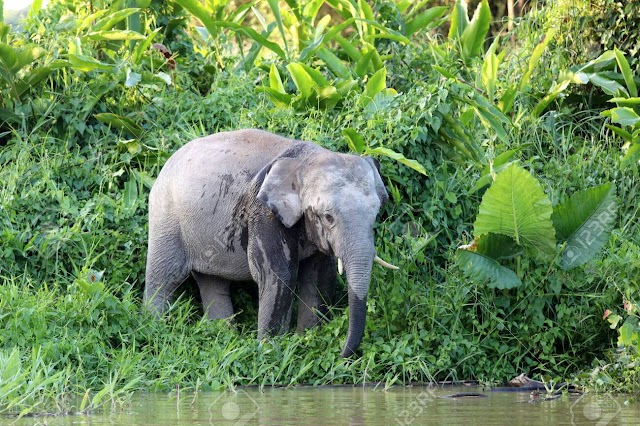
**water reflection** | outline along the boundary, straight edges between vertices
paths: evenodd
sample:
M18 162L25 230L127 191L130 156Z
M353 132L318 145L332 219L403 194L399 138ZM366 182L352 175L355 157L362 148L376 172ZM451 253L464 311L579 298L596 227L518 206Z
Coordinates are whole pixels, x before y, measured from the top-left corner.
M106 424L113 425L351 425L412 425L435 424L460 425L617 425L638 424L640 417L640 403L625 405L622 398L603 396L562 397L551 401L530 403L529 393L510 392L506 393L486 392L482 389L451 387L430 389L426 387L398 387L386 391L369 387L304 387L294 388L239 389L235 392L217 392L183 395L179 398L158 394L136 396L129 407L110 414L22 419L13 424L20 425L40 422L50 425ZM479 392L488 396L481 398L441 398L457 392Z

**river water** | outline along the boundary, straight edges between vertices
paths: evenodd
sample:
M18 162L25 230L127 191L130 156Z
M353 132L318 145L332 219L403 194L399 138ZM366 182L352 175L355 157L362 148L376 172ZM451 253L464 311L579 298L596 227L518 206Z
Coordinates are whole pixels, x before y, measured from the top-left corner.
M370 387L346 387L248 388L238 389L234 392L207 392L180 396L160 394L136 395L130 403L104 414L24 418L17 421L13 419L0 419L0 423L19 425L35 424L58 425L303 425L423 425L427 424L472 425L640 425L640 402L625 404L625 398L602 395L563 396L552 401L532 402L529 392L489 392L482 388L449 386L432 388L415 386L391 388L387 391ZM486 397L446 397L460 392L479 393Z

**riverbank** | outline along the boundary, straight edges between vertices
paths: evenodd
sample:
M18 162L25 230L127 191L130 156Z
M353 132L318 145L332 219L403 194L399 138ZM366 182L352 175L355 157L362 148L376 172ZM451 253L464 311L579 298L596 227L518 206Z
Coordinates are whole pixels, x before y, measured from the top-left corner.
M594 58L578 56L568 28L553 26L585 8L541 7L530 11L507 36L496 39L482 21L486 9L463 24L483 30L475 41L451 28L461 6L431 10L428 23L425 9L392 14L378 6L368 30L341 8L328 27L281 8L311 39L317 28L324 36L306 57L291 43L284 54L251 31L238 32L245 48L241 53L233 25L195 29L192 13L175 2L122 11L96 5L92 17L85 3L52 3L46 11L34 12L21 28L8 32L1 53L10 70L1 76L3 109L0 139L0 343L0 414L97 410L132 393L216 390L242 385L273 386L384 383L384 387L420 382L472 379L482 382L502 382L522 373L548 383L577 382L596 390L638 392L639 226L637 200L640 184L637 163L620 161L628 152L622 139L635 131L631 111L627 121L601 116L613 95L601 86L617 84L634 98L629 78L638 61L628 54L628 73L615 56L583 70L601 78L583 85L565 79L569 68ZM377 253L402 269L396 272L374 267L367 307L367 322L361 356L346 360L338 357L347 331L346 290L341 280L330 321L299 336L293 333L257 342L255 288L235 290L236 324L203 321L196 288L190 282L165 318L156 320L140 309L146 254L148 191L166 159L185 142L208 133L240 128L259 128L320 144L332 150L376 156L391 199L377 221ZM609 184L616 190L610 230L601 226L593 209L574 221L584 229L605 237L597 249L585 242L589 261L573 269L566 266L568 239L554 238L545 257L514 237L510 256L483 254L494 268L475 272L458 258L459 246L473 247L476 218L493 182L510 165L521 168L552 207L584 190ZM284 28L280 35L273 10L247 10L246 26L260 30L259 12L269 17L273 41L291 36ZM300 68L315 82L301 86ZM492 270L511 276L507 288Z

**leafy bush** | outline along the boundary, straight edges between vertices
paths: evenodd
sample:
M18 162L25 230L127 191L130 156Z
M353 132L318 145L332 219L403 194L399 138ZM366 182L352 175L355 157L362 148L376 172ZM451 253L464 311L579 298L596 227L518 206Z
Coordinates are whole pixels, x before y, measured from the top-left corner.
M487 1L469 19L460 0L453 9L409 6L407 2L330 1L323 3L332 10L330 23L310 7L324 2L243 3L249 7L232 9L232 2L206 2L205 30L188 24L202 2L120 2L111 3L58 1L7 34L1 49L0 222L0 329L0 370L10 385L0 397L0 411L13 414L74 405L64 395L79 394L76 410L89 411L125 399L132 390L213 389L240 384L355 383L382 381L387 385L417 381L474 378L499 382L519 373L571 376L604 355L616 336L600 318L605 308L621 305L620 287L632 287L639 224L635 202L640 186L635 165L619 170L619 146L603 128L598 111L575 111L567 99L561 108L556 102L571 81L537 64L566 62L566 54L555 45L551 32L533 17L521 21L531 32L495 40L487 49ZM348 325L343 303L336 304L330 323L304 333L256 342L251 297L236 297L245 313L236 330L224 322L206 322L186 290L164 321L154 321L139 309L144 273L148 189L167 158L188 140L214 132L254 126L295 138L315 141L333 150L378 156L392 201L385 206L377 228L377 252L403 268L396 273L374 269L362 359L339 359L339 339ZM517 165L531 172L539 198L548 200L544 221L558 236L541 243L558 263L531 256L503 259L521 284L511 289L498 289L466 278L454 258L461 240L469 241L482 199L501 187L484 188ZM577 191L614 185L621 197L612 238L604 242L605 256L572 270L561 269L562 255L571 245L571 231L562 233L549 208ZM426 33L455 14L450 38ZM25 373L44 385L37 391L23 380ZM493 215L485 223L488 234L497 231ZM627 88L624 76L612 79Z
M609 309L605 310L602 319L607 321L612 329L616 329L618 334L616 351L611 350L606 359L602 361L587 375L592 385L598 389L608 390L612 388L624 392L633 392L636 398L640 389L640 342L639 338L640 332L640 326L638 314L639 309L638 304L624 298L621 314L614 313Z
M497 175L492 185L484 194L474 226L475 239L469 244L459 247L457 258L462 267L471 278L490 281L490 286L504 289L518 286L522 283L514 272L498 263L499 260L515 258L518 263L524 251L540 260L549 260L559 255L562 269L572 269L589 261L601 250L608 240L615 220L617 209L614 186L610 183L579 192L552 208L550 201L535 178L516 164L512 163ZM557 242L562 244L560 251L556 249Z
M583 19L582 24L587 32L586 36L598 43L601 51L617 49L628 53L630 57L630 64L637 75L640 71L640 5L636 2L622 2L611 0L596 0L590 2L589 12Z

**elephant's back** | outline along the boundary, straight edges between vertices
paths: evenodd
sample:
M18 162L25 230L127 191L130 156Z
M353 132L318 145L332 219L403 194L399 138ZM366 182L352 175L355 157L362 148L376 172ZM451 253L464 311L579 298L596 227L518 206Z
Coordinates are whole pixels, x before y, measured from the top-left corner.
M202 273L222 276L231 279L250 279L245 249L242 245L241 236L244 218L239 210L256 174L280 153L297 142L261 130L243 130L215 134L191 141L175 152L162 169L150 193L149 202L150 234L153 229L160 233L162 229L170 229L179 234L191 266L195 270ZM216 253L219 262L212 263L207 253Z
M250 173L254 175L280 153L296 141L289 139L257 129L242 130L218 133L190 141L174 153L164 166L161 173L168 174L175 173L185 176L207 174L212 171L239 174Z
M295 141L263 131L254 129L248 129L214 134L190 141L174 153L165 164L159 174L151 194L152 199L155 195L165 197L170 196L176 202L183 202L194 197L201 189L209 187L209 192L213 191L217 184L219 194L228 196L229 189L243 187L266 165L281 152L291 146Z

